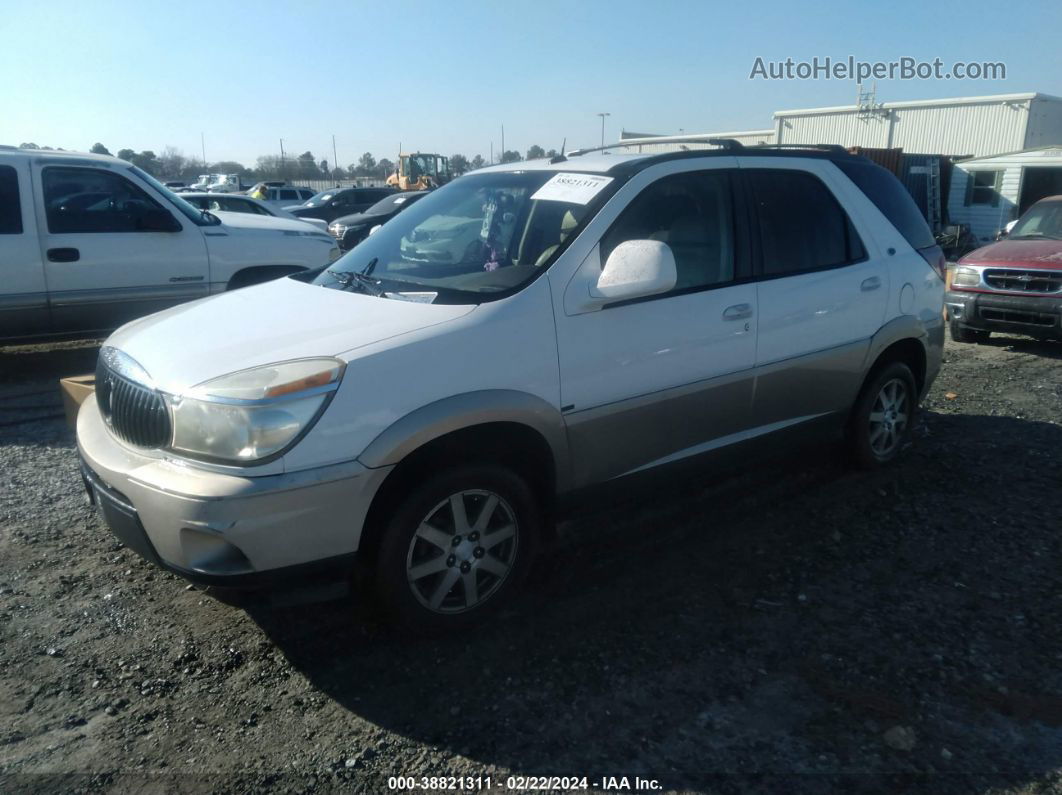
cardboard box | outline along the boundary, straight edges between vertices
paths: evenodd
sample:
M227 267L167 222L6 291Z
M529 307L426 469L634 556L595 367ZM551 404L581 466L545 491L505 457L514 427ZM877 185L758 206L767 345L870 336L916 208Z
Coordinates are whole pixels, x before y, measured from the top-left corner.
M60 378L60 388L62 393L66 423L72 428L76 427L77 414L81 404L94 392L95 378L93 374Z

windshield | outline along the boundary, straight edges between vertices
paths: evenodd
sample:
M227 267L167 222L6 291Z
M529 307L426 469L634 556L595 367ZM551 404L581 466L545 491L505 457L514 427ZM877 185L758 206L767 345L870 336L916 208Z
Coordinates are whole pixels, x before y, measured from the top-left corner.
M314 283L343 289L352 283L347 273L367 269L384 291L438 292L438 302L476 303L516 291L547 268L566 244L618 186L613 178L586 175L597 187L569 202L561 199L565 191L547 188L545 193L559 198L532 198L546 182L560 177L549 170L469 175L437 190L393 218L314 279Z
M203 211L197 208L190 203L173 192L149 174L136 166L130 166L129 170L141 179L149 184L173 204L177 209L194 223L201 226L206 224L202 215Z
M1037 203L1019 220L1009 235L1010 239L1027 238L1037 238L1062 239L1062 201L1053 201Z
M335 190L331 190L315 194L304 202L303 206L312 207L328 202L335 194Z
M422 193L407 193L394 196L390 196L381 200L364 211L364 215L379 215L388 214L397 208L407 204L411 204L426 194Z

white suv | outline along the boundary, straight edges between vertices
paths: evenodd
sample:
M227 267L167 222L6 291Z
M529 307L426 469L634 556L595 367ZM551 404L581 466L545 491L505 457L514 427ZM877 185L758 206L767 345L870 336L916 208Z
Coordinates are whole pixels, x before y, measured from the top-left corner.
M234 585L350 574L356 562L370 573L385 604L403 620L439 627L459 625L497 606L518 585L551 522L556 496L587 486L797 430L846 431L857 462L874 467L894 459L909 437L918 402L939 370L943 339L943 258L913 202L895 178L868 161L834 150L744 149L730 141L725 149L649 156L587 154L483 169L441 188L390 221L328 268L169 310L119 329L101 350L97 394L79 414L78 441L86 482L117 537L148 559L198 582Z
M124 161L108 156L0 147L0 343L50 337L100 335L128 321L184 301L325 265L340 255L335 240L323 229L318 231L299 220L229 213L217 217L189 204L146 173Z

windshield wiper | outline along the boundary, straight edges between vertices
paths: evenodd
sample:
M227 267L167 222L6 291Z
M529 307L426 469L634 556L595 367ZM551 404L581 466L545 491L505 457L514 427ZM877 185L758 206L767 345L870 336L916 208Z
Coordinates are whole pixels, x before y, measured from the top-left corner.
M1037 231L1038 232L1031 232L1019 235L1010 235L1008 239L1036 239L1043 238L1055 240L1062 239L1062 237L1059 236Z
M362 271L331 271L332 276L346 288L357 284L365 292L376 297L382 297L384 293L378 280L372 279L370 275L377 264L378 258L373 258Z

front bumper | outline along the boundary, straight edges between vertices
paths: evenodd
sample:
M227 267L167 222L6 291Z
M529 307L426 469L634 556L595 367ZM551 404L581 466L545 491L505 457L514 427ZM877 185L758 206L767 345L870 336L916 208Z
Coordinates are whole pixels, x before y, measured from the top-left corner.
M369 469L354 461L310 470L258 477L207 471L170 458L151 456L125 446L110 434L91 396L79 411L77 430L78 448L86 487L117 539L149 561L198 583L228 587L260 587L310 577L349 573L372 498L391 468Z
M1011 332L1041 337L1062 337L1062 297L1038 296L1027 296L955 290L948 290L944 296L949 319L971 328L990 331Z

